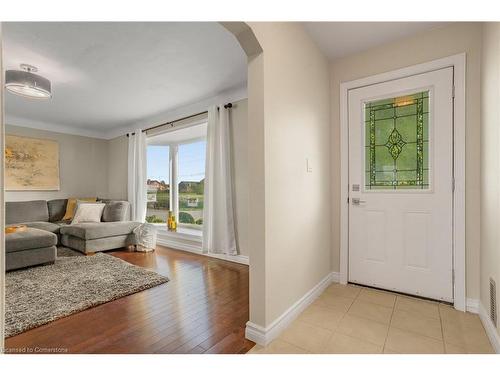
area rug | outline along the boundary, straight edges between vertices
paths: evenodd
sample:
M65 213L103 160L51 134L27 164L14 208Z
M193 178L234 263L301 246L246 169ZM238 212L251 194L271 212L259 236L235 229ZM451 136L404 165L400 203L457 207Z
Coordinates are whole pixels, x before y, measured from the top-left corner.
M58 246L57 249L57 256L58 258L65 257L84 256L85 256L83 253L76 251L66 247L60 246Z
M115 257L101 253L91 256L71 256L78 255L62 251L53 265L34 267L28 269L10 272L6 273L6 338L69 315L167 282L168 278L148 269L136 266Z

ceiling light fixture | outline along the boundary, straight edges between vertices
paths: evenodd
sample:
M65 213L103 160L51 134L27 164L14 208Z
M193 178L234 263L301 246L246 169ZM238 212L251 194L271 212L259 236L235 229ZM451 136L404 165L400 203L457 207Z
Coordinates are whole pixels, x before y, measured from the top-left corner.
M5 86L7 90L14 94L29 98L42 99L48 99L52 97L51 86L50 80L33 73L39 71L36 67L26 64L21 64L20 66L22 70L7 70L5 74Z

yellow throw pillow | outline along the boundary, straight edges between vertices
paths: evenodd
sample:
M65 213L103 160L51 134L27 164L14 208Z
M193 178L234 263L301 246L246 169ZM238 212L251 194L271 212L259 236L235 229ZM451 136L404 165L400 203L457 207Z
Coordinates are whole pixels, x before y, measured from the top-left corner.
M77 202L78 201L92 202L96 202L97 198L95 197L93 198L69 198L67 203L66 212L63 218L62 219L63 221L68 220L72 220L74 216L76 208Z

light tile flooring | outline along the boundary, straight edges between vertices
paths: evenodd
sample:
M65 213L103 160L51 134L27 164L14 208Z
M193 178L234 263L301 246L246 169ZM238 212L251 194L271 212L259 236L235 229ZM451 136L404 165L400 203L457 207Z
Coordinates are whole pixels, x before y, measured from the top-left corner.
M301 314L295 322L282 333L280 337L266 347L257 345L248 353L253 354L272 354L341 353L345 354L364 353L410 354L423 353L494 353L485 331L477 315L457 311L448 305L353 285L332 284L318 299Z

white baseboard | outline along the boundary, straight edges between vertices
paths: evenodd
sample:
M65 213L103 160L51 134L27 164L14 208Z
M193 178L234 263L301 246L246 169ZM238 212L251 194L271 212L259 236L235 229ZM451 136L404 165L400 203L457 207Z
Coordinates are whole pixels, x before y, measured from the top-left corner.
M493 348L497 354L500 354L500 336L497 330L491 321L488 313L484 306L480 302L479 307L479 316L487 334Z
M331 282L336 283L340 283L340 272L331 272Z
M466 311L477 314L479 314L479 300L475 299L467 298L466 303Z
M339 275L336 271L329 274L297 301L287 310L267 327L263 327L252 322L247 322L245 334L246 338L260 345L267 345L276 338L304 311L334 280L339 278Z
M206 254L202 253L202 255L208 256L210 257L219 259L233 262L246 265L249 265L249 258L248 256L240 255L236 255L216 254Z
M157 244L174 249L181 250L201 255L233 262L246 265L249 265L249 257L242 255L209 254L203 253L202 250L201 243L194 241L187 240L166 238L166 236L158 236Z

